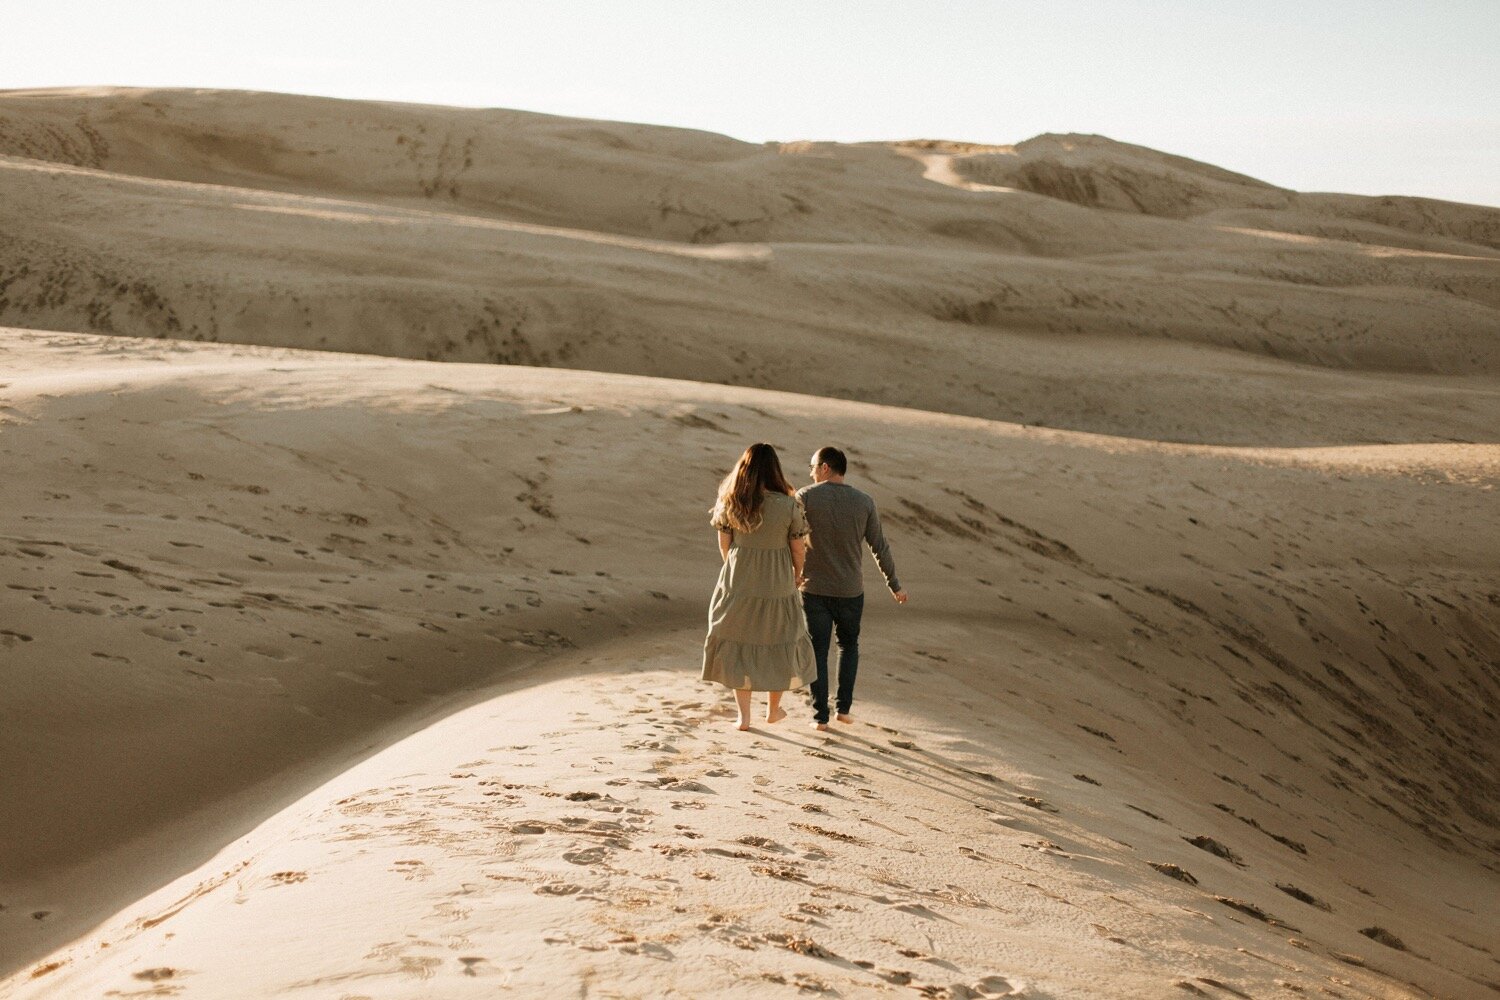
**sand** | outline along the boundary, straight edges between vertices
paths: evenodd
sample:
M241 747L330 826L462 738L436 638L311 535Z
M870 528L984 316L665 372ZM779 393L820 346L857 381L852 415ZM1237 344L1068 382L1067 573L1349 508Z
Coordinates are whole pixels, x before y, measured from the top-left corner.
M1019 155L951 144L761 148L701 134L525 115L208 92L0 95L0 137L66 135L84 119L108 147L34 147L0 161L0 318L72 331L0 328L0 505L0 776L0 996L1017 996L1482 997L1500 991L1495 922L1500 564L1493 317L1498 254L1474 227L1374 243L1070 203L973 170L962 158ZM911 604L884 600L872 566L856 723L816 734L800 698L786 721L737 734L726 693L695 680L716 555L705 515L715 481L749 440L775 442L791 471L820 443L842 443L883 512ZM251 125L311 138L332 114L375 144L390 128L511 128L509 162L475 147L473 172L516 185L428 195L359 150L249 163ZM709 195L799 182L811 208L735 240L628 215L636 186L663 177ZM1003 308L966 322L918 314L984 275L1133 290L1066 333ZM1229 289L1279 303L1290 354L1172 311ZM1023 255L930 229L933 217L960 214L1053 235ZM1364 267L1387 283L1320 286L1249 276L1268 241L1292 268ZM519 339L464 341L461 313L485 299L526 302ZM1297 213L1302 198L1215 176L1274 200L1235 212ZM1083 316L1022 282L1025 316ZM1368 317L1341 336L1319 327L1322 304ZM609 331L566 357L546 338ZM579 180L590 163L618 188Z
M935 144L745 143L700 132L527 114L229 92L122 90L0 93L0 323L32 328L316 348L412 358L568 367L736 384L1157 440L1283 445L1491 440L1500 416L1492 379L1500 370L1500 209L1392 199L1298 195L1261 184L1230 185L1228 172L1119 143L1023 142L1028 163L1047 153L1073 170L1087 156L1094 189L1127 183L1148 204L1214 184L1187 219L1101 209L1026 190L971 190L927 178L922 156L947 156L954 176L994 173L995 149ZM1245 209L1242 187L1270 207Z

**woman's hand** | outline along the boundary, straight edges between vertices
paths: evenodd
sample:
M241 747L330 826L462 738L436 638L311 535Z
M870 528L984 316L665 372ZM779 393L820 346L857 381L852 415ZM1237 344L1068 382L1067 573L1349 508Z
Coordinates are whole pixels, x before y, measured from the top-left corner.
M805 582L804 569L804 563L807 545L805 538L800 537L789 540L789 547L791 554L794 573L794 582L799 589Z

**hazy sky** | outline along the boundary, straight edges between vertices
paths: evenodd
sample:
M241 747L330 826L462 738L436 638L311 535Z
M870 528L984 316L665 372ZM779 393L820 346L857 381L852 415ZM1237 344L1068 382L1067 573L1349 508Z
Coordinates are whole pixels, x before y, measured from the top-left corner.
M733 0L487 0L302 0L228 4L209 0L17 0L5 14L0 46L0 88L115 84L236 88L508 108L703 128L749 140L947 138L1005 144L1045 131L1093 132L1201 159L1295 189L1414 194L1500 205L1500 0Z

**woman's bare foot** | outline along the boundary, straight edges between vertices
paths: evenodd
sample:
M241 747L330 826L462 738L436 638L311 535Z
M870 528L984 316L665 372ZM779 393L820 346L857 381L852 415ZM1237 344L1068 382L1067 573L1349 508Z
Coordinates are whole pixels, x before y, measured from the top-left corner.
M853 724L854 721L852 715L847 713L841 713L836 715L837 721L844 724Z
M741 718L736 720L736 729L740 731L748 731L751 729L750 722L746 719Z
M768 709L766 720L767 724L774 724L786 718L787 714L784 709L777 707L774 709Z
M748 731L750 727L750 712L751 692L747 689L735 689L735 693L737 712L736 729L740 731Z

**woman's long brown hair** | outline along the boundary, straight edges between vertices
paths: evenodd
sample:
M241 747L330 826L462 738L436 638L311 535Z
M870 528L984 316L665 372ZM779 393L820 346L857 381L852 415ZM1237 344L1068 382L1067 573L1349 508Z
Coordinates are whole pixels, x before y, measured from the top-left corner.
M784 476L776 451L772 445L762 442L753 444L741 455L734 469L720 484L716 502L712 510L712 523L743 534L753 531L760 525L763 494L769 492L791 495L795 492Z

